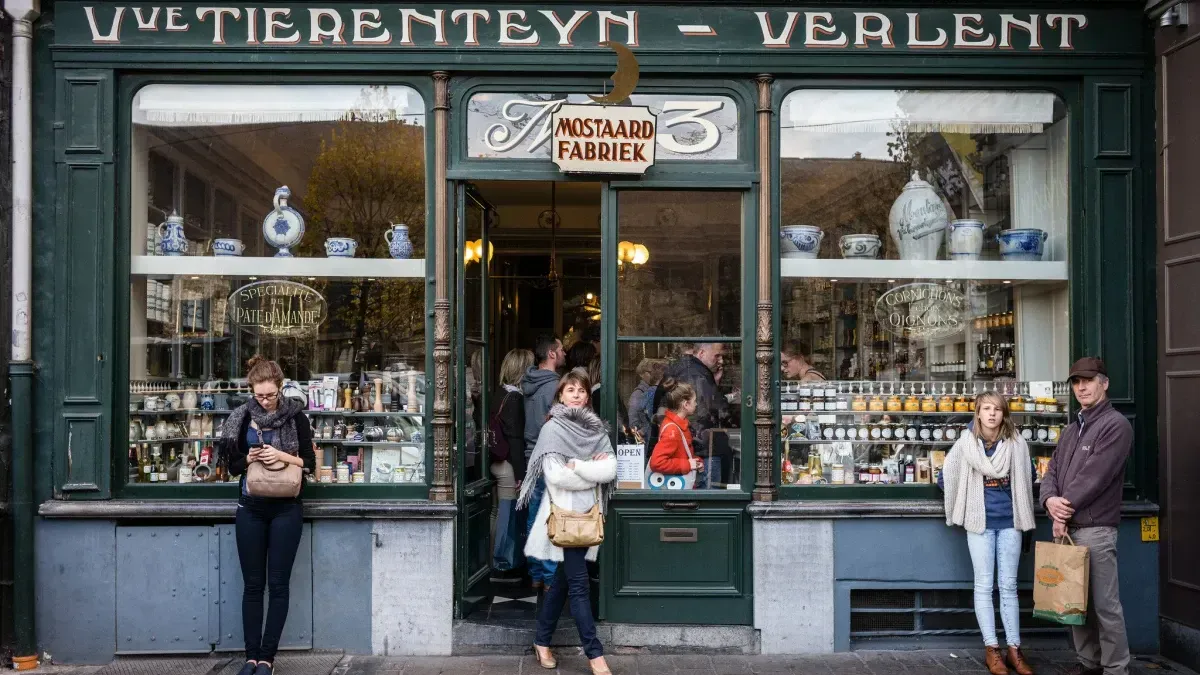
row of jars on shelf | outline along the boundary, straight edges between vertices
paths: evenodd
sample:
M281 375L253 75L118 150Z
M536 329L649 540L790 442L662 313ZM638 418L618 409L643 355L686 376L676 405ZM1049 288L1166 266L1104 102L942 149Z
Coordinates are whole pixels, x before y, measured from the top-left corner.
M903 396L894 394L889 396L877 395L850 394L832 389L812 389L801 387L794 393L789 392L781 394L780 409L784 412L858 412L969 413L975 410L974 399L963 394L957 395L943 394L939 396L928 394L920 396L913 394ZM1046 413L1058 413L1065 410L1065 406L1054 397L1030 397L1019 395L1008 397L1009 412Z
M878 442L882 443L901 442L953 443L968 429L965 423L931 423L919 420L897 421L862 421L822 422L811 416L799 415L791 418L785 418L781 434L785 441L814 443L832 441ZM1062 425L1055 423L1044 423L1030 422L1016 425L1018 431L1025 440L1032 443L1057 444L1062 431Z

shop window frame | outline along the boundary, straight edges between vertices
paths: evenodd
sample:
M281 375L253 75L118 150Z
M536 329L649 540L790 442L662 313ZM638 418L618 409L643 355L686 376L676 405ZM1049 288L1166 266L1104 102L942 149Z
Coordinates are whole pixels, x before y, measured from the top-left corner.
M807 79L777 79L772 86L772 109L776 117L771 126L771 233L778 233L782 218L781 143L781 114L786 97L797 90L832 89L853 91L901 89L923 91L974 90L1046 92L1056 94L1067 109L1069 186L1068 261L1068 354L1078 354L1083 347L1085 323L1076 308L1084 306L1088 288L1095 280L1088 272L1094 269L1096 253L1083 237L1085 197L1089 190L1084 160L1085 114L1083 107L1084 89L1081 79L1048 78L1039 80L891 78ZM781 475L782 443L778 433L772 433L771 476L780 500L801 501L887 501L921 499L941 501L941 493L936 484L922 485L854 485L840 486L783 484ZM772 412L772 429L780 429L782 413L780 407L781 367L780 359L782 319L779 309L782 298L782 285L779 236L771 236L771 304L775 308L772 319L772 379L770 385ZM1132 481L1142 482L1131 470L1126 477L1126 493L1132 495ZM1136 446L1130 458L1130 468L1135 466ZM1077 408L1073 398L1069 403L1072 411Z
M154 486L128 483L127 456L128 452L130 331L129 326L130 307L128 287L131 277L131 195L129 189L132 166L130 149L133 135L132 106L135 95L143 87L154 84L261 85L261 74L217 74L209 73L131 74L118 71L115 90L116 124L114 132L117 151L116 172L113 305L115 322L114 341L110 473L113 499L194 500L232 500L238 498L238 484ZM423 278L410 281L425 284L424 313L426 317L424 369L427 374L433 372L433 333L434 273L436 258L435 202L434 198L436 137L432 117L435 98L433 80L427 77L390 73L366 75L356 71L339 74L303 75L277 74L272 84L296 85L380 85L409 87L421 96L427 118L424 126L425 212L425 268ZM425 391L424 450L426 471L424 483L376 485L372 484L350 485L312 483L305 488L305 500L426 500L433 476L433 443L432 434L433 388L427 386Z

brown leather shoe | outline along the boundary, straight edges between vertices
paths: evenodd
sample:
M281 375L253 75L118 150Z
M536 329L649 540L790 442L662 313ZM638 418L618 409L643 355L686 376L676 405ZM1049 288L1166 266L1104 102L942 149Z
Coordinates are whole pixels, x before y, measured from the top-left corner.
M1019 646L1009 646L1006 655L1006 663L1019 675L1034 675L1034 672L1025 660Z
M986 646L985 663L991 675L1008 675L1008 668L1006 667L1002 653L999 647Z

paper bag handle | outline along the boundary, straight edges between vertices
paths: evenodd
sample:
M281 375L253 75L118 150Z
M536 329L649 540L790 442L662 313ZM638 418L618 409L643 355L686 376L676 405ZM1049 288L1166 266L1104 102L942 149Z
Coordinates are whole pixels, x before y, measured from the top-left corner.
M1073 540L1069 534L1066 534L1061 537L1055 538L1055 543L1062 544L1065 540L1066 545L1075 546L1075 544Z

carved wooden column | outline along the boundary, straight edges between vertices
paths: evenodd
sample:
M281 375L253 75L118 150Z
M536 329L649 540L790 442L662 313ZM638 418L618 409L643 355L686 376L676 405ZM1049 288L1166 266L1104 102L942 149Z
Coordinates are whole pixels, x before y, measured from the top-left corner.
M771 90L773 79L769 74L756 77L758 94L757 121L759 180L758 205L758 273L756 319L756 343L755 354L758 381L755 414L756 440L756 471L753 497L754 501L773 501L778 494L774 476L773 445L775 436L771 392L774 359L773 346L773 332L772 277L774 267L771 260L772 222L771 201L772 185L771 139L772 127Z
M448 248L450 244L447 204L448 120L449 103L448 72L433 72L434 86L435 174L434 193L435 243L434 359L433 446L433 462L432 483L429 495L430 500L446 502L454 501L455 491L453 465L450 384L451 341L448 266Z

